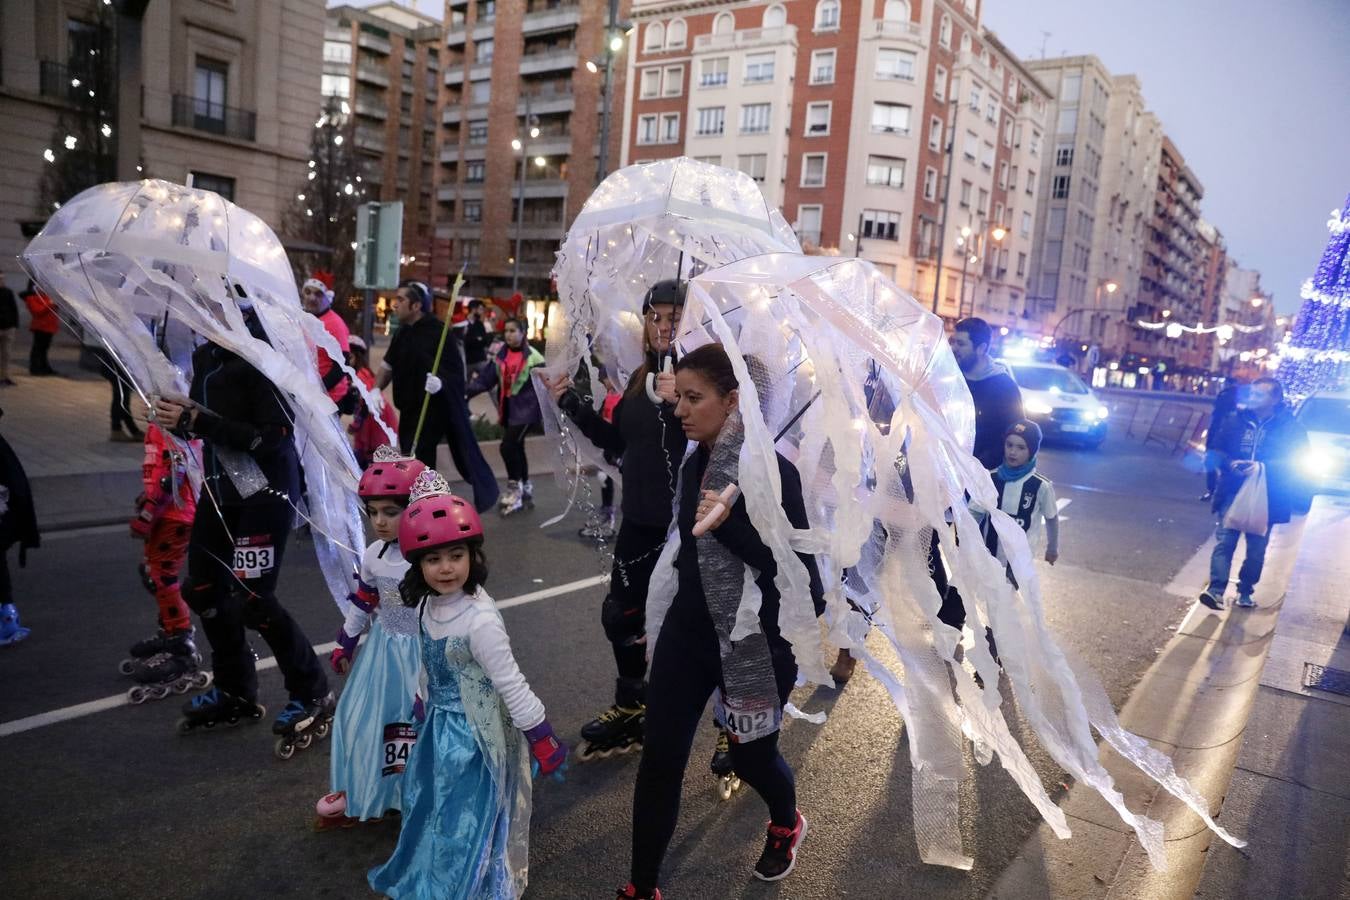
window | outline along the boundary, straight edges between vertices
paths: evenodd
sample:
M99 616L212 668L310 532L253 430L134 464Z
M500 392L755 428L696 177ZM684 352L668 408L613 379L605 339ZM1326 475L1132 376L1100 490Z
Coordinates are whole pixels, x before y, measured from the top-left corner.
M744 154L737 157L737 168L757 182L764 182L766 177L767 163L767 154Z
M924 176L923 189L923 195L925 200L931 201L936 200L938 178L936 169L932 167L926 167Z
M970 33L968 32L962 34L959 44L960 51L964 53L969 53L972 48L972 39Z
M644 52L652 52L661 50L664 46L665 40L665 29L663 24L659 22L655 22L647 26L643 47Z
M1076 131L1078 110L1076 108L1062 108L1059 113L1056 132L1059 134L1072 134Z
M801 183L801 187L822 187L825 183L825 178L827 159L827 154L821 153L809 153L803 155Z
M482 202L477 200L466 200L463 204L463 221L470 223L478 223L482 221Z
M915 61L915 53L887 48L880 48L878 52L875 71L875 76L880 79L913 81L914 77Z
M194 124L196 128L223 130L225 121L225 110L227 102L227 84L229 68L228 63L198 56L196 63L194 82Z
M1038 131L1033 129L1029 144L1029 151L1031 155L1038 156L1039 154L1041 139L1041 133Z
M994 145L988 142L983 142L981 149L981 164L984 169L991 170L993 165L995 152Z
M942 102L946 102L947 80L947 72L945 68L941 66L936 66L934 72L934 94L935 98Z
M969 108L978 113L982 99L982 91L977 87L972 87L970 91L969 102Z
M711 156L700 156L694 157L695 161L706 164L721 166L721 155L713 155Z
M713 33L719 35L732 33L735 29L734 15L730 11L719 13L714 20Z
M1059 100L1063 104L1075 103L1079 100L1081 92L1082 77L1082 73L1074 73L1070 74L1066 74L1062 82Z
M837 0L820 0L816 7L814 31L831 31L839 29L840 7Z
M922 258L926 258L931 257L933 250L933 243L934 225L933 221L925 218L921 218L919 232L919 244L918 255Z
M952 29L952 24L949 16L945 12L941 18L940 22L939 37L939 43L944 47L950 49Z
M784 7L780 4L775 4L765 10L762 20L762 27L767 29L781 27L786 24L786 13Z
M1052 199L1064 199L1068 198L1070 190L1070 175L1055 175L1052 181Z
M678 143L680 139L680 115L677 111L676 113L665 113L661 115L661 129L660 142L668 144L671 143Z
M964 158L971 162L977 161L979 149L979 136L974 132L968 130L965 134L963 146L963 154Z
M640 98L645 99L653 98L658 96L660 92L661 78L661 70L654 67L642 70L641 77Z
M323 57L325 62L348 63L352 60L352 51L351 46L348 42L327 40L324 44Z
M989 191L983 187L978 190L978 198L976 208L978 212L983 213L987 210L989 198Z
M835 69L836 53L834 49L813 51L811 58L810 84L826 84L833 83L835 79Z
M235 179L228 177L201 172L191 171L193 188L214 192L225 200L233 202L235 195Z
M998 115L998 104L995 99L989 98L986 104L986 121L993 123L997 121Z
M1004 205L1001 201L995 204L993 217L991 221L996 224L1002 223L1004 219Z
M647 144L653 144L657 142L658 126L658 116L654 115L641 115L638 121L637 143L640 145Z
M335 96L345 98L351 98L350 76L321 75L321 88L324 96Z
M491 94L491 80L483 80L479 81L471 82L470 89L470 103L474 105L479 105L489 103Z
M484 120L469 122L467 126L467 135L469 144L486 144L488 140L488 122Z
M972 183L967 180L962 180L959 197L959 202L962 207L969 207L971 202Z
M696 134L701 136L720 135L724 133L725 123L725 106L702 108L698 109L698 122L696 130Z
M910 11L909 4L904 0L886 0L883 12L883 19L886 21L905 22L910 20Z
M1026 187L1025 192L1029 195L1034 195L1036 178L1036 171L1030 168L1027 170Z
M804 242L819 244L821 237L821 226L823 215L823 208L819 205L799 205L796 227L798 237Z
M898 240L898 233L900 221L900 212L864 209L862 215L862 237L893 241Z
M807 104L806 123L806 136L812 136L828 135L830 131L830 124L832 104L828 102L815 102Z
M877 185L898 188L903 187L904 182L905 160L900 158L884 156L869 155L867 160L866 183L870 185Z
M474 261L478 259L480 243L478 239L472 240L463 240L459 242L459 246L462 260L469 261Z
M1064 207L1054 207L1049 209L1046 229L1046 233L1049 237L1058 238L1064 236L1066 221L1066 211Z
M687 37L687 30L685 22L678 19L670 23L666 36L665 47L669 49L685 48Z
M465 181L469 183L482 183L485 179L485 161L481 160L475 160L466 162L465 175Z
M1032 214L1028 211L1023 211L1021 218L1020 234L1024 237L1029 237L1031 233Z
M1020 277L1025 276L1026 270L1027 254L1024 252L1019 252L1018 255L1016 271L1016 275Z
M931 118L928 145L929 149L935 151L941 152L942 143L943 121L937 116Z
M740 132L748 134L756 134L767 133L770 129L771 103L744 104L741 109Z
M999 189L1006 189L1008 172L1008 163L1004 161L999 164L998 185Z
M683 91L683 84L684 66L669 66L664 69L663 87L662 92L664 96L680 96Z
M1071 144L1061 144L1056 146L1055 163L1056 166L1071 166L1073 161L1074 149Z
M874 102L872 110L871 127L873 132L893 134L909 134L911 107L902 104L885 102Z
M745 78L745 83L758 83L771 82L774 77L774 67L775 53L756 53L747 55L746 59Z
M478 41L474 44L476 64L489 63L493 58L495 49L495 43L493 39L486 39Z
M700 87L720 87L727 85L729 68L729 57L724 57L702 60L700 76Z

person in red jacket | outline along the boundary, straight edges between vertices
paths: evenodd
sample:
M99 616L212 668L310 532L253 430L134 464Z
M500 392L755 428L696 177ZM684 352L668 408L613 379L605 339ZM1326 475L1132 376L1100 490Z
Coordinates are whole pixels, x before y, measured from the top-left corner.
M399 425L398 417L393 408L376 389L376 377L369 367L368 347L359 336L351 336L350 341L350 364L365 387L374 393L379 407L373 410L361 399L357 400L356 408L348 430L352 436L353 448L358 463L363 470L371 464L375 449L391 440L380 426L382 420L396 436Z
M301 291L302 305L306 311L317 317L331 336L336 340L344 355L349 353L350 334L348 327L339 314L332 309L334 294L324 283L315 278L310 278L303 285ZM321 348L318 352L318 369L325 390L335 403L342 401L348 392L349 382L342 370Z
M30 330L34 336L30 356L30 374L37 376L51 376L60 374L50 366L48 355L51 344L60 324L55 306L49 297L36 288L30 279L28 287L22 297L31 315Z

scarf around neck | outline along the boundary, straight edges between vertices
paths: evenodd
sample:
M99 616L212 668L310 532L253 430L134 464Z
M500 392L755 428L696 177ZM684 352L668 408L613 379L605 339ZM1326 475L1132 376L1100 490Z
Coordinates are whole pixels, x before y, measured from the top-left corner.
M995 470L999 478L1006 483L1008 483L1019 480L1030 474L1035 470L1037 457L1032 455L1024 465L1016 468L1009 467L1005 461Z

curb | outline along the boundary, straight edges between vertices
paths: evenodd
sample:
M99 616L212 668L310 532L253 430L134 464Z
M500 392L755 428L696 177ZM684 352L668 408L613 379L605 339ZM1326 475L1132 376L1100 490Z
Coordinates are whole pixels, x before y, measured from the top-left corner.
M1265 582L1281 591L1279 602L1248 610L1213 613L1196 603L1131 694L1118 716L1123 726L1172 758L1175 770L1209 800L1209 813L1222 825L1220 815L1282 607L1303 529L1303 520L1276 530L1269 544ZM1187 806L1103 743L1099 757L1130 809L1164 823L1167 869L1156 873L1132 831L1094 789L1075 783L1061 804L1074 835L1061 841L1043 822L986 896L1000 900L1055 897L1094 898L1191 898L1201 878L1213 834Z

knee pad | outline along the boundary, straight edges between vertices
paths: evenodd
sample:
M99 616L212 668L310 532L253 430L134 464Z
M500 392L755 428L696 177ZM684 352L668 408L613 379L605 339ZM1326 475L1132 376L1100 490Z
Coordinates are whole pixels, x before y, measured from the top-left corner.
M205 581L195 581L190 576L184 578L179 586L179 592L182 599L189 609L204 619L214 617L219 598L219 586L213 582Z
M624 607L611 592L602 603L601 615L602 623L607 639L617 646L628 646L636 643L644 635L645 611L642 607Z
M145 562L141 562L138 566L138 572L143 585L150 594L155 594L158 586L150 573L149 567Z

